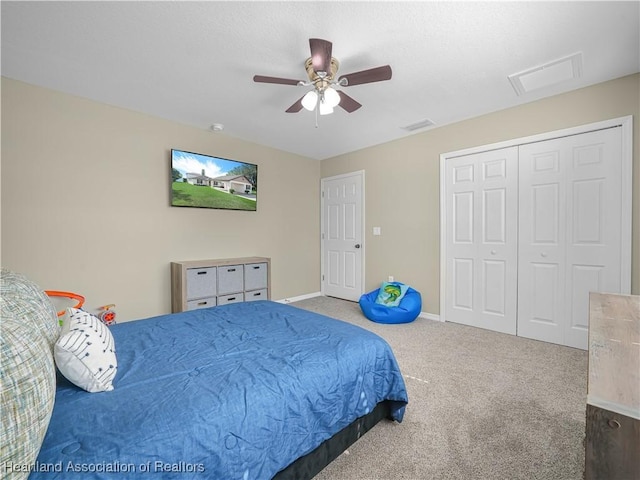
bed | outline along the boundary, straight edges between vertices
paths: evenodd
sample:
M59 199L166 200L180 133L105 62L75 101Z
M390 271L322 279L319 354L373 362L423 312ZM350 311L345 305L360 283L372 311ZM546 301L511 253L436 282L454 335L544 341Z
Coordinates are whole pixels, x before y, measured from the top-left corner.
M288 305L259 300L179 313L113 325L110 330L115 342L118 362L113 391L87 393L57 373L51 416L36 457L31 460L29 479L84 478L147 478L152 472L161 478L230 479L311 478L377 422L385 418L401 422L408 399L403 379L391 348L382 338L356 326ZM3 306L3 343L6 325ZM3 297L8 285L3 277Z

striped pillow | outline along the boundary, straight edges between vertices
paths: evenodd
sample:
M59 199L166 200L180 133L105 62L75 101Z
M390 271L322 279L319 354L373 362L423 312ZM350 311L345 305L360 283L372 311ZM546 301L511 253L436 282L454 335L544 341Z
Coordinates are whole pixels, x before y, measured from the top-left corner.
M52 303L39 287L22 275L3 269L0 273L0 387L0 416L2 423L0 430L0 477L13 480L24 479L29 475L25 468L35 462L51 417L54 403L56 376L52 350L57 337L58 323Z
M55 368L49 346L45 338L39 335L24 318L18 317L3 311L1 320L2 332L0 339L0 354L2 366L0 370L0 382L2 386L0 393L0 415L2 419L2 427L0 437L0 473L0 477L8 479L26 478L28 474L13 470L14 466L32 465L35 461L47 429L53 408L55 391Z
M3 268L0 274L0 312L11 312L16 315L32 329L46 339L51 351L60 334L60 330L56 310L51 300L40 287L23 275Z
M69 307L63 326L63 332L54 347L54 356L58 369L71 383L91 393L113 390L113 380L117 371L117 361L114 340L109 328L96 317L84 311Z

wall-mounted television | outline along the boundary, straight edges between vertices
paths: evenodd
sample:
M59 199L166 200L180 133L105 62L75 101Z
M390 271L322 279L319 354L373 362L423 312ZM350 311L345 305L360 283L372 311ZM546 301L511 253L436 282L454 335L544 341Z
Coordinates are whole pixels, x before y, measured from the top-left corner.
M257 211L257 165L249 163L175 149L171 149L171 165L172 175L171 206Z

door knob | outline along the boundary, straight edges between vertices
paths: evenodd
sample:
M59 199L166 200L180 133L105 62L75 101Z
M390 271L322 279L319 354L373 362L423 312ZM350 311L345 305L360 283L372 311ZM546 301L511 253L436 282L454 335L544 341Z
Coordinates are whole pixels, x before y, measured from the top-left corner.
M355 247L357 249L361 248L360 247L360 244L356 244Z

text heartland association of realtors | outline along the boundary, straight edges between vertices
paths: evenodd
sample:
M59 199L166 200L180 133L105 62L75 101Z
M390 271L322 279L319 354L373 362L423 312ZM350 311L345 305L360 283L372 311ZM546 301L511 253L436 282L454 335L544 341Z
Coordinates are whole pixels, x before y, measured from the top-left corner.
M0 466L0 473L28 472L66 472L87 473L91 472L106 473L122 473L147 472L151 473L166 472L189 473L201 473L205 471L204 465L200 463L189 463L185 462L169 463L160 461L146 462L140 464L113 462L85 463L75 463L71 461L67 462L60 461L53 463L44 463L36 462L33 464L25 464L9 462L3 462Z

